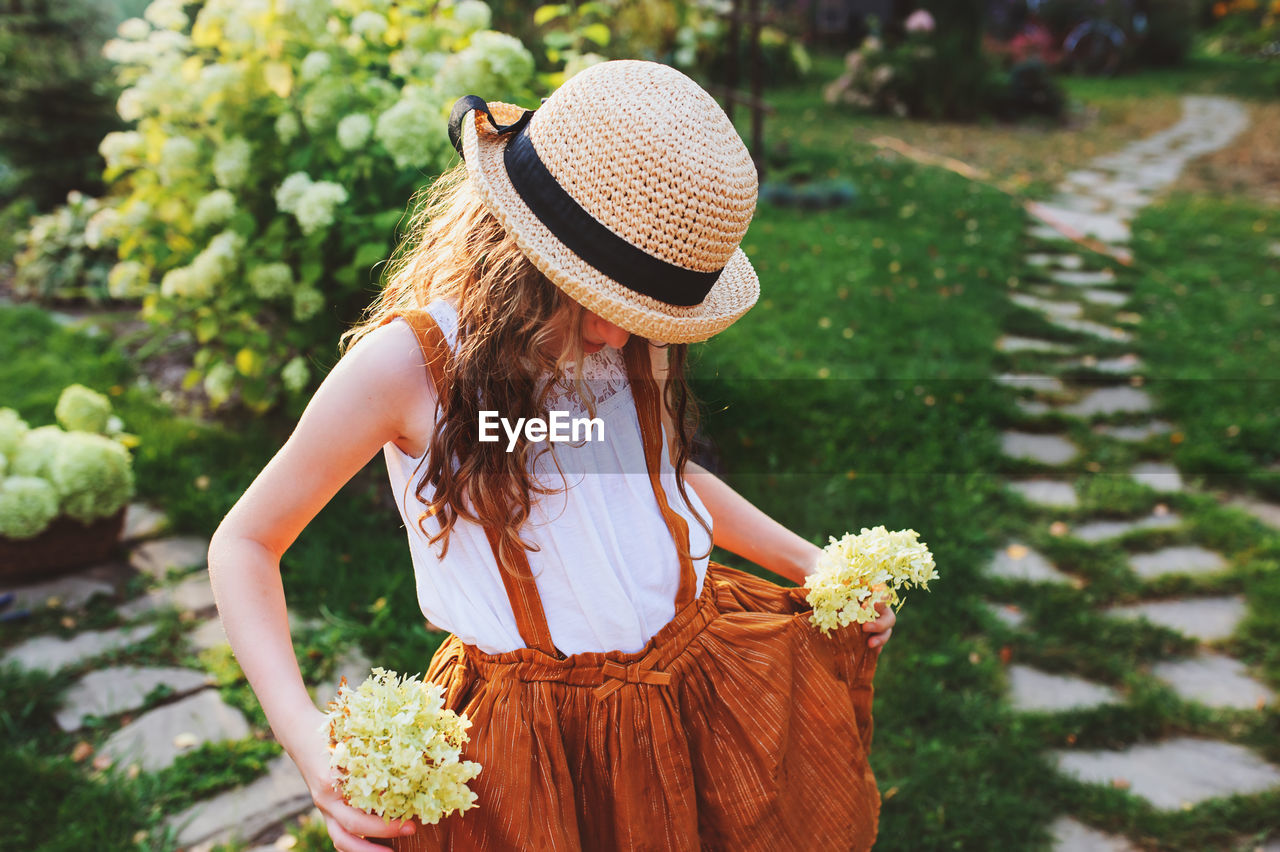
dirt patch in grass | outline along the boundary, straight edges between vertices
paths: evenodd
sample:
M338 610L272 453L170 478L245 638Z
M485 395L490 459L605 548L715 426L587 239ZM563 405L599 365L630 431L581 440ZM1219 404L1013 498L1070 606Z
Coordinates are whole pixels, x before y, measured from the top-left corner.
M989 173L993 180L1014 191L1037 198L1046 194L1071 171L1085 167L1093 157L1120 149L1132 142L1177 123L1183 111L1176 96L1128 97L1086 103L1074 101L1063 124L1035 121L1016 124L988 123L933 123L875 117L860 119L850 130L856 141L866 142L878 135L892 136L935 154L950 156Z
M1263 205L1280 207L1280 146L1275 143L1280 137L1280 102L1248 101L1246 105L1250 112L1251 124L1231 145L1196 159L1188 164L1173 189L1201 194L1242 196Z

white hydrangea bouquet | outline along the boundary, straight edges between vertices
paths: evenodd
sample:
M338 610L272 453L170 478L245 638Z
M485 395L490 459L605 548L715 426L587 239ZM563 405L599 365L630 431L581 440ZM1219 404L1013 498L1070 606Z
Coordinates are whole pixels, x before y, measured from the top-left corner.
M858 536L847 532L840 540L832 537L819 558L817 568L805 577L806 599L812 605L811 623L828 635L834 629L855 622L860 624L876 620L879 616L874 605L882 600L899 609L902 601L897 589L907 586L920 586L928 591L928 581L937 578L933 556L914 530L889 531L882 525L873 529L863 528Z
M327 720L330 742L330 764L340 776L333 786L351 806L390 820L416 818L425 824L433 824L455 811L463 812L475 806L476 796L465 783L480 773L480 763L458 760L471 723L464 715L443 708L443 687L418 680L416 675L403 677L382 668L372 668L372 675L355 690L341 680L337 697L329 703Z

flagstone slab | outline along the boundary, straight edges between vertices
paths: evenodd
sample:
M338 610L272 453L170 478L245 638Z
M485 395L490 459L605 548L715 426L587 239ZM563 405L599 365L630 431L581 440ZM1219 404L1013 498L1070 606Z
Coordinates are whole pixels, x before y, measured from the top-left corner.
M1084 260L1078 254L1062 253L1053 253L1035 252L1027 254L1025 259L1028 264L1039 267L1055 267L1063 269L1081 269Z
M1072 351L1072 346L1063 342L1009 335L1003 335L996 342L997 350L1005 352L1025 352L1068 353Z
M164 512L157 508L143 503L131 503L126 509L121 540L127 542L131 542L154 537L161 534L168 528L169 522Z
M1052 839L1052 852L1138 852L1138 849L1122 837L1105 833L1084 824L1068 816L1060 816L1049 826Z
M200 566L207 566L207 559L209 543L208 539L190 536L184 536L149 541L135 547L130 556L130 563L135 569L158 579L164 579L169 570L180 570Z
M1024 664L1011 664L1006 670L1008 676L1011 704L1021 712L1057 712L1090 708L1107 704L1123 703L1123 698L1109 686L1092 682L1076 676L1046 672Z
M1154 403L1150 395L1144 390L1127 386L1118 386L1094 389L1083 396L1079 401L1063 408L1064 412L1075 416L1086 417L1124 413L1143 413L1153 409Z
M1011 542L1006 547L996 550L986 571L989 575L1011 580L1035 583L1049 583L1072 584L1072 578L1059 570L1042 554L1018 542Z
M1151 674L1167 684L1184 699L1197 702L1210 707L1249 710L1260 709L1275 700L1275 693L1265 685L1250 677L1245 663L1226 655L1207 651L1188 659L1172 661L1163 661L1154 665Z
M1229 501L1229 505L1233 506L1247 512L1265 524L1280 529L1280 505L1242 496L1238 496Z
M183 611L200 611L215 607L215 602L207 570L199 570L172 585L163 586L153 590L141 597L128 602L119 607L120 614L126 618L131 618L161 609L170 607Z
M1079 317L1083 311L1083 307L1079 302L1045 299L1023 293L1014 293L1009 296L1010 300L1021 306L1037 312L1051 316L1067 318Z
M1241 595L1228 596L1186 598L1158 601L1150 601L1137 604L1110 608L1104 611L1108 614L1123 619L1143 618L1153 624L1175 630L1187 636L1207 642L1230 638L1246 613L1246 603Z
M1076 508L1079 504L1078 494L1070 483L1046 479L1032 479L1007 482L1008 487L1018 493L1029 502L1052 508Z
M1161 462L1144 462L1136 465L1130 471L1133 478L1140 483L1154 490L1164 493L1172 493L1181 492L1185 486L1177 468L1170 464Z
M165 820L165 826L177 829L177 845L189 848L199 843L228 843L234 840L248 840L273 825L310 809L313 803L311 795L295 765L287 754L281 754L269 763L267 773L247 785L195 804Z
M986 606L992 614L1010 628L1017 629L1026 622L1026 614L1015 604L1000 603L987 601Z
M1048 203L1054 207L1081 213L1101 213L1106 211L1109 205L1106 200L1096 195L1076 192L1060 192L1048 199Z
M1100 425L1093 428L1095 432L1120 440L1130 442L1144 441L1152 437L1172 433L1173 425L1165 421L1156 420L1145 424L1117 426L1113 425Z
M191 647L198 652L206 650L223 645L229 644L220 619L215 617L203 621L188 633L186 638Z
M70 575L51 580L19 586L9 586L3 590L14 594L13 608L35 610L47 607L66 610L82 609L95 595L113 596L116 588L110 583L97 578L75 575Z
M1081 170L1074 170L1065 176L1064 182L1078 185L1084 187L1094 187L1107 184L1114 177L1108 173L1094 169L1083 169Z
M1049 273L1050 279L1059 284L1075 287L1087 287L1092 288L1101 285L1112 284L1116 283L1116 276L1113 270L1056 270Z
M1130 353L1119 357L1100 359L1093 356L1086 356L1073 363L1079 366L1088 368L1094 371L1117 374L1123 374L1132 373L1146 367L1137 355Z
M1033 213L1041 213L1055 222L1082 234L1094 237L1100 241L1108 243L1127 243L1131 235L1129 226L1121 217L1111 213L1088 213L1040 202L1030 202L1027 209Z
M1189 737L1179 737L1155 743L1138 744L1123 750L1057 750L1051 754L1060 771L1085 783L1112 785L1116 782L1127 785L1127 791L1161 810L1175 810L1219 797L1256 794L1280 787L1280 768L1270 764L1245 747L1232 743Z
M1037 392L1050 393L1062 391L1064 387L1062 381L1055 376L1043 374L1021 374L1005 373L996 377L996 381L1003 385L1019 389L1030 389Z
M1002 452L1007 456L1031 460L1045 465L1061 465L1075 458L1078 454L1078 448L1068 440L1060 436L1012 431L1006 431L1001 434Z
M1046 319L1053 325L1076 332L1086 334L1106 340L1111 340L1121 342L1130 342L1133 338L1132 334L1122 329L1105 325L1094 321L1058 316L1047 316Z
M1088 522L1075 527L1068 532L1072 537L1093 543L1124 535L1137 530L1166 529L1174 528L1181 524L1181 518L1177 513L1166 511L1135 520L1103 520Z
M1089 288L1079 290L1079 295L1090 303L1114 307L1118 307L1130 302L1131 296L1127 293L1115 290L1104 290Z
M169 766L182 752L207 742L237 741L251 736L250 726L241 711L224 702L216 690L206 689L175 702L161 706L144 714L110 736L98 753L124 765L137 763L144 772L156 772Z
M1038 400L1017 399L1015 402L1016 407L1024 414L1030 416L1038 416L1043 415L1051 411L1052 407L1046 403Z
M1220 553L1198 546L1192 545L1169 547L1146 553L1134 554L1129 557L1129 565L1142 579L1152 579L1172 574L1184 574L1201 575L1223 570L1229 565Z
M1027 234L1033 237L1046 241L1070 241L1069 237L1056 229L1044 224L1037 224L1027 228Z
M197 670L174 667L149 667L121 666L90 672L68 689L62 698L62 709L54 716L61 729L68 732L80 729L88 716L108 717L143 706L148 695L164 686L175 696L183 695L213 684L213 679L207 674Z
M84 631L68 639L51 636L38 636L17 645L4 655L3 661L16 663L26 669L54 672L62 668L80 663L93 657L139 643L155 632L155 625L146 624L103 631Z

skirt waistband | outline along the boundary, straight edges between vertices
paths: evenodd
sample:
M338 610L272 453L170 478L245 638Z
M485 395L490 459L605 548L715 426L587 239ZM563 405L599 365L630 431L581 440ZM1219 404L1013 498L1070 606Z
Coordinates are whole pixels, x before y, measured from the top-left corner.
M596 686L596 697L603 698L625 683L668 684L672 675L664 670L718 614L709 565L701 593L681 610L637 652L614 650L604 652L586 651L558 658L537 649L526 647L495 654L485 653L474 645L462 644L462 650L467 662L479 678L486 680L513 679L524 681L555 681L575 685Z

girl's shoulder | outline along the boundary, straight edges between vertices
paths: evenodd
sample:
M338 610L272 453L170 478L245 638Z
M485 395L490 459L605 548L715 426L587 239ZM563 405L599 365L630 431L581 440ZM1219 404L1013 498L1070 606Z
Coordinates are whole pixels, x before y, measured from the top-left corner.
M435 392L416 333L402 317L371 330L355 344L342 359L344 369L353 377L355 386L365 388L366 396L362 404L381 407L390 418L401 424L401 434L416 431L424 412L434 421Z

